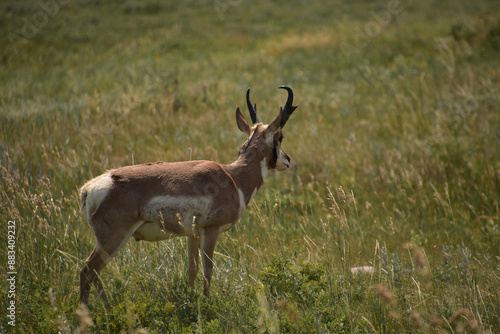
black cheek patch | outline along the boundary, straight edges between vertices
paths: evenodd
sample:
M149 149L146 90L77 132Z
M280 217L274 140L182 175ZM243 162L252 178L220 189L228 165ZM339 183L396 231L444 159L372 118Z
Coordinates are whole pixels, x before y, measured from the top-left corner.
M273 159L270 161L269 166L269 167L273 169L276 168L277 161L278 157L278 152L276 147L277 146L273 147Z

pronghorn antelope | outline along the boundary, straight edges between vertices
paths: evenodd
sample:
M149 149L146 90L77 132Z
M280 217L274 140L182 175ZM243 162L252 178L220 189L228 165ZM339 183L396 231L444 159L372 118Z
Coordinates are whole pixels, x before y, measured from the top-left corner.
M269 125L261 124L257 117L256 105L252 106L249 96L250 89L247 90L246 100L253 125L249 125L238 107L236 111L236 122L238 127L248 138L241 148L237 160L231 164L225 165L210 161L160 162L129 166L111 170L87 182L81 189L81 203L98 242L80 272L80 303L88 304L91 284L94 284L105 304L109 303L100 278L99 273L133 235L136 240L155 241L164 240L179 236L188 236L188 284L193 287L198 270L199 256L201 252L204 280L204 295L208 297L212 275L214 250L219 234L228 230L238 221L247 206L262 184L269 170L284 170L290 167L290 158L281 150L282 130L289 117L297 107L292 105L294 93L290 87L282 86L289 93L285 106Z

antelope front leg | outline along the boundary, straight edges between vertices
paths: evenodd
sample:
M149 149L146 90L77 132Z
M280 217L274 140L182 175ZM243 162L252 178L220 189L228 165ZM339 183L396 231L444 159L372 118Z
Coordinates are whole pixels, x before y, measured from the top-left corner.
M194 286L196 277L198 272L199 260L200 236L189 236L188 239L188 286L192 287Z
M213 259L214 249L216 244L217 238L220 233L219 229L215 228L207 228L203 230L202 229L201 238L202 262L203 266L204 280L204 295L209 298L210 292L210 284L212 276L213 266Z

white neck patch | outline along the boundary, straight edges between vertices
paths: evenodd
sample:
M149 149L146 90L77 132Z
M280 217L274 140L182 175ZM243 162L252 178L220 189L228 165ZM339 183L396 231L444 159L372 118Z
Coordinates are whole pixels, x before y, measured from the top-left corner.
M239 208L239 216L241 217L246 208L245 198L244 194L242 190L238 188L239 202L240 207Z
M267 174L268 173L267 160L265 157L261 162L261 169L262 181L264 181Z

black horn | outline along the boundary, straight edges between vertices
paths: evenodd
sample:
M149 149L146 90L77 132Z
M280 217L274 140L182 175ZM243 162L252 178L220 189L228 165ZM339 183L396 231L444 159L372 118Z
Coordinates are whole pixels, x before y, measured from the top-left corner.
M298 106L293 106L293 91L290 87L286 86L282 86L278 88L287 90L288 94L288 97L284 108L282 114L281 118L280 127L283 128L291 114L293 113Z
M259 119L258 121L256 105L255 103L252 107L252 104L250 100L250 88L248 88L247 91L246 96L247 104L250 116L253 124L260 123Z

